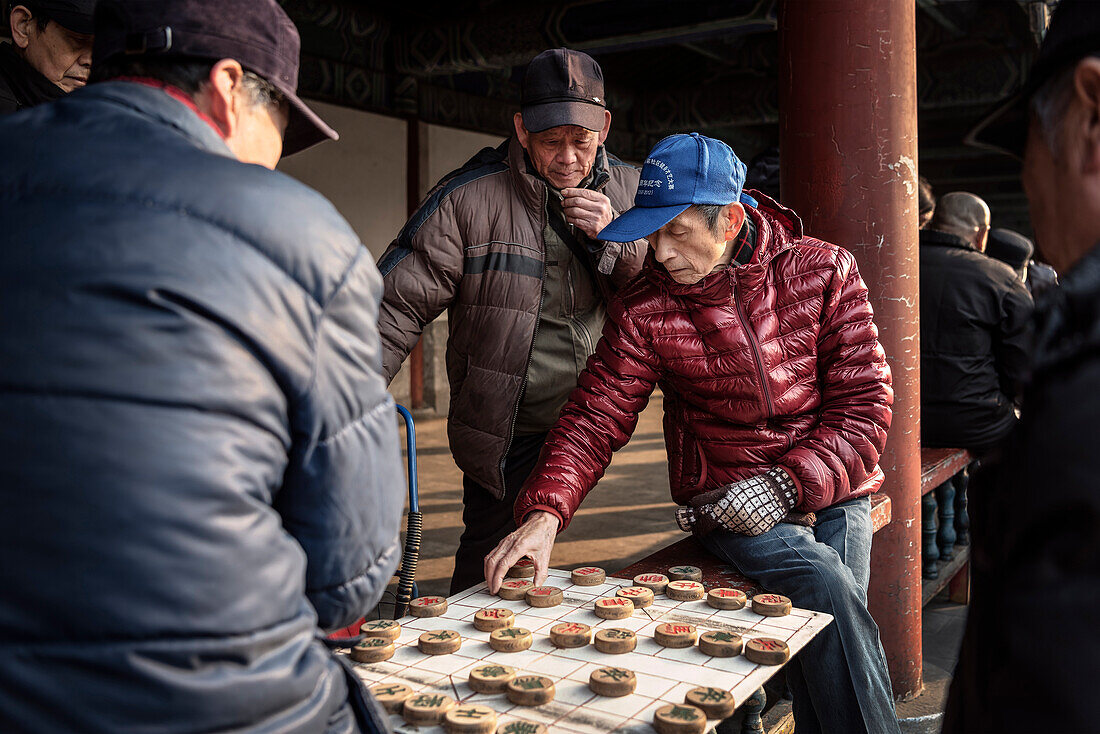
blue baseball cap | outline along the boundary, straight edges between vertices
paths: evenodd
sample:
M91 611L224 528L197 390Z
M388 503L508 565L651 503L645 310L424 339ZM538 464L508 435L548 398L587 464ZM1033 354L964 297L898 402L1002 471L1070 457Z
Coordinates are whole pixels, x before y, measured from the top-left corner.
M631 242L651 235L694 204L725 205L736 202L751 206L757 206L756 200L742 193L747 168L726 143L694 133L669 136L658 142L644 162L633 207L613 221L598 234L598 239L611 242Z

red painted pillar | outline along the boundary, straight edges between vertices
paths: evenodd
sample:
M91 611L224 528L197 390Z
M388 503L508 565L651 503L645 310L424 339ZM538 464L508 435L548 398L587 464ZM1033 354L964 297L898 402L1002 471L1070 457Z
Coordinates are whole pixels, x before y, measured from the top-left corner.
M904 700L920 693L922 685L920 534L919 357L915 4L910 0L781 0L779 8L779 91L782 200L802 216L808 233L852 250L871 295L881 339L893 372L895 399L892 428L881 464L888 477L884 488L892 500L893 522L875 535L869 605L879 625L896 697Z

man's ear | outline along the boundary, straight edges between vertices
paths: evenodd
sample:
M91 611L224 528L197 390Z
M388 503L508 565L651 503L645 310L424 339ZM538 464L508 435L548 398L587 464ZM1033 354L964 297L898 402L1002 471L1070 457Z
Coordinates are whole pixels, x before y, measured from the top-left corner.
M9 17L10 29L14 45L21 50L25 50L28 46L32 37L37 31L37 21L30 10L22 5L15 5L11 10Z
M726 212L728 219L728 228L724 236L727 241L734 239L740 231L747 215L742 204L736 202L729 205Z
M528 147L529 134L524 125L522 117L522 113L518 112L514 114L513 122L517 138L524 149Z
M243 69L238 61L231 59L222 59L213 66L210 72L201 106L205 114L212 119L225 138L231 137L236 131L239 119L241 102L238 92L243 80Z
M605 119L603 129L600 131L598 139L599 144L603 144L608 136L611 124L611 113L609 110L605 110Z
M1074 73L1074 85L1075 95L1082 104L1083 114L1080 124L1083 128L1084 136L1082 153L1084 172L1093 173L1100 173L1100 58L1088 57L1079 62Z

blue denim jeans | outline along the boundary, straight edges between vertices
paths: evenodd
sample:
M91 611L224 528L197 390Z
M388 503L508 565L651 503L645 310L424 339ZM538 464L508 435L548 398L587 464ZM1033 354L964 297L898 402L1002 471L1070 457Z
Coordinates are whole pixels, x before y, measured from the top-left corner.
M872 532L868 497L847 501L816 513L818 521L814 528L782 523L767 533L750 538L721 528L701 540L708 549L768 590L788 596L796 606L833 615L835 621L819 633L785 668L792 693L795 723L798 734L825 732L840 734L895 734L899 732L885 657L877 626L866 607Z

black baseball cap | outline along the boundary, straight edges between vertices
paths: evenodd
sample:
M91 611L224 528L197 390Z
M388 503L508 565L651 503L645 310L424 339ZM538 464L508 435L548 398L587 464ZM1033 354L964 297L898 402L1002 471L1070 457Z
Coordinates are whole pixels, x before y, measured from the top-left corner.
M986 255L1005 263L1020 273L1034 254L1034 245L1030 239L1012 230L998 228L990 230L985 251Z
M286 97L289 103L288 125L284 138L284 155L294 154L326 139L338 140L338 135L296 95L301 47L297 28L275 0L98 0L96 15L93 67L117 56L158 58L175 57L216 61L225 58L235 59L246 69L268 81Z
M1093 53L1100 53L1100 5L1094 0L1061 0L1053 14L1048 30L1025 84L1017 94L999 105L968 133L965 140L967 144L997 151L1022 159L1027 140L1030 117L1028 108L1031 97L1046 82L1068 66Z
M11 0L9 7L22 5L29 9L33 15L43 17L56 22L65 28L73 32L88 35L94 33L94 13L96 0Z
M593 58L584 53L563 48L547 50L535 57L529 64L524 77L521 99L521 110L524 127L532 133L564 125L576 125L597 132L604 128L606 105L602 70Z

